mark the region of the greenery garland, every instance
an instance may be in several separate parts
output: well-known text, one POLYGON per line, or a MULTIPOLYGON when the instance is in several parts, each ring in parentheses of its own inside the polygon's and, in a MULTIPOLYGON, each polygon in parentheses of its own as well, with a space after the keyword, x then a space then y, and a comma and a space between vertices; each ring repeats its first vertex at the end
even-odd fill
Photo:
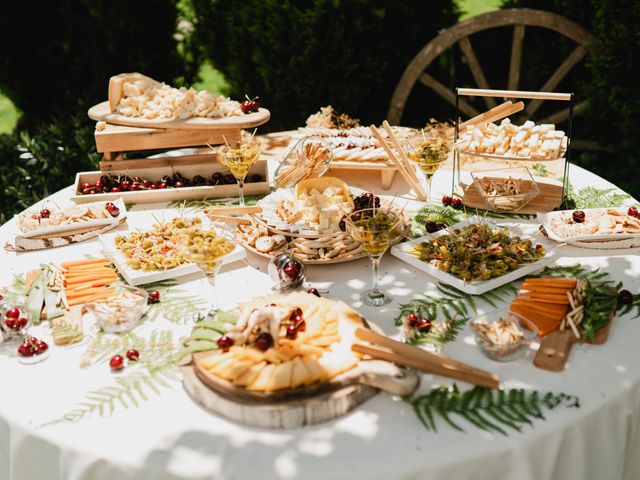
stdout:
POLYGON ((404 397, 403 400, 411 405, 418 418, 428 431, 437 432, 436 418, 440 418, 447 424, 456 430, 464 432, 457 417, 465 420, 481 430, 506 435, 508 429, 520 432, 525 424, 531 425, 534 419, 544 420, 543 409, 552 410, 560 406, 571 408, 579 408, 579 401, 578 397, 561 393, 542 393, 522 389, 494 390, 478 386, 462 393, 455 383, 451 386, 443 386, 432 389, 428 394, 404 397))

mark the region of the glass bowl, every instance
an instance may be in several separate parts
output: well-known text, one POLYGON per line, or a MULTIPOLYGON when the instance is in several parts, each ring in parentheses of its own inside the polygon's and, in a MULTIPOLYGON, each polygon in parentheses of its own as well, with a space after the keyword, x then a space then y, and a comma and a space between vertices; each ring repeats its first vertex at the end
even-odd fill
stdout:
POLYGON ((530 321, 523 317, 512 312, 494 312, 490 314, 481 315, 471 323, 471 327, 474 332, 476 343, 482 352, 490 359, 501 362, 507 362, 515 360, 525 355, 529 348, 533 339, 538 336, 538 328, 530 321), (477 329, 477 324, 487 324, 491 325, 502 319, 514 323, 517 328, 522 334, 522 338, 512 342, 505 341, 501 342, 493 340, 485 335, 479 333, 477 329))
POLYGON ((139 288, 123 285, 115 286, 115 292, 110 297, 92 302, 86 304, 87 310, 94 315, 98 323, 105 332, 112 333, 121 333, 129 331, 139 324, 147 306, 148 298, 148 292, 139 288))
POLYGON ((299 182, 307 178, 321 177, 329 169, 333 156, 333 151, 330 143, 325 138, 315 135, 305 137, 300 140, 285 154, 278 167, 274 175, 274 180, 277 188, 288 188, 293 187, 299 182))
POLYGON ((538 185, 529 171, 526 167, 511 168, 479 171, 471 173, 474 184, 480 197, 490 210, 495 211, 512 212, 521 209, 537 196, 540 192, 538 185))

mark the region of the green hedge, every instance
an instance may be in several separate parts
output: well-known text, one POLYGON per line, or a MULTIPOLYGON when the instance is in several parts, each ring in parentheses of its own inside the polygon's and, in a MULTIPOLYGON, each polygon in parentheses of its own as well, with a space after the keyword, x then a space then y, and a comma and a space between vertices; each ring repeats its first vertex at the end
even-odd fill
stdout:
POLYGON ((0 225, 9 219, 13 214, 23 210, 48 195, 73 183, 76 172, 96 169, 100 155, 96 152, 93 134, 93 123, 83 115, 75 115, 38 126, 31 134, 24 131, 10 135, 0 135, 0 225))
POLYGON ((113 74, 130 71, 140 71, 159 79, 178 83, 193 82, 199 62, 187 40, 179 41, 175 37, 178 12, 178 0, 152 0, 140 1, 118 0, 92 0, 35 2, 27 1, 3 2, 0 18, 0 30, 2 37, 0 44, 0 88, 23 113, 22 124, 33 125, 57 114, 61 115, 83 111, 96 102, 106 99, 108 78, 113 74))
POLYGON ((232 88, 232 95, 239 98, 258 95, 273 114, 267 128, 275 129, 295 128, 320 107, 329 104, 367 122, 379 121, 385 117, 393 90, 410 60, 441 29, 457 23, 458 11, 452 0, 414 0, 401 2, 388 0, 191 0, 197 20, 195 36, 208 58, 224 73, 232 88))

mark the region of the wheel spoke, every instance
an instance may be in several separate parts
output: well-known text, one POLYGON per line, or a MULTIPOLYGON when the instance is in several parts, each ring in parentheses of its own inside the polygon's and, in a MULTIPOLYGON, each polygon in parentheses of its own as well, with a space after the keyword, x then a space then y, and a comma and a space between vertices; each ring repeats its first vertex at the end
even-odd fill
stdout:
POLYGON ((508 90, 517 90, 519 82, 522 56, 522 48, 525 31, 525 25, 516 25, 514 28, 510 64, 508 83, 508 90))
MULTIPOLYGON (((484 89, 490 89, 484 73, 468 37, 463 37, 459 42, 462 51, 468 63, 473 76, 479 88, 484 89)), ((496 102, 494 98, 488 97, 483 97, 488 109, 490 109, 496 106, 496 102)))
MULTIPOLYGON (((549 92, 554 90, 556 86, 560 83, 574 66, 586 55, 587 51, 583 46, 577 46, 556 70, 541 88, 541 91, 549 92)), ((528 119, 532 117, 541 105, 542 101, 540 100, 535 100, 530 102, 524 113, 524 119, 528 119)))
MULTIPOLYGON (((424 85, 432 90, 441 97, 453 105, 455 105, 455 95, 453 91, 425 72, 424 72, 419 76, 419 81, 424 85)), ((459 109, 469 117, 479 115, 479 112, 464 100, 460 98, 459 101, 459 109)))
MULTIPOLYGON (((565 121, 569 118, 570 113, 570 109, 566 108, 555 113, 542 120, 541 123, 551 123, 556 125, 565 121)), ((574 105, 574 115, 579 113, 585 110, 588 104, 588 100, 585 100, 574 105)))

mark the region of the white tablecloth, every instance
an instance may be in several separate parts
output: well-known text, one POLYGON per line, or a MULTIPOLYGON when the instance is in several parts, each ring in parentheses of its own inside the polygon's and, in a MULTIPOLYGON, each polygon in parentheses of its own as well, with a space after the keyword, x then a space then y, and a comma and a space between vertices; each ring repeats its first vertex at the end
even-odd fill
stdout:
MULTIPOLYGON (((467 332, 443 349, 445 354, 499 374, 505 388, 521 387, 579 395, 580 409, 558 409, 547 413, 547 419, 506 436, 482 432, 469 425, 465 435, 440 422, 438 433, 426 431, 407 404, 381 393, 344 417, 322 425, 291 431, 272 431, 240 426, 207 412, 194 403, 177 380, 136 408, 118 408, 107 418, 96 414, 78 422, 39 426, 61 416, 83 401, 86 392, 114 383, 106 361, 83 370, 78 365, 84 347, 52 348, 51 358, 38 365, 24 366, 5 347, 0 354, 0 478, 25 480, 126 479, 288 479, 421 478, 449 480, 460 479, 640 479, 638 424, 640 417, 640 319, 616 318, 607 343, 601 346, 575 346, 565 372, 553 373, 534 368, 529 357, 505 365, 487 360, 471 342, 467 332)), ((331 289, 330 298, 344 300, 392 335, 398 332, 392 324, 400 303, 406 303, 420 293, 435 288, 430 277, 386 254, 381 265, 382 283, 394 296, 396 301, 381 309, 360 306, 357 293, 369 283, 370 273, 368 260, 309 269, 309 280, 314 286, 331 289)), ((639 291, 640 261, 637 251, 598 251, 566 247, 559 263, 604 269, 633 292, 639 291)), ((249 255, 247 265, 240 263, 225 267, 217 284, 223 308, 271 289, 264 259, 249 255)), ((40 262, 61 261, 80 258, 86 253, 97 253, 97 240, 35 253, 0 253, 0 285, 10 284, 13 275, 36 267, 40 262)), ((577 167, 571 167, 571 180, 575 188, 591 185, 607 187, 609 183, 577 167)), ((143 336, 155 329, 173 328, 176 339, 189 333, 191 327, 158 320, 135 331, 143 336)), ((417 206, 399 176, 388 194, 398 194, 397 203, 417 206)), ((450 170, 437 172, 433 190, 443 192, 450 188, 450 170)), ((423 374, 421 390, 426 391, 439 384, 451 384, 447 379, 423 374)), ((366 188, 376 177, 362 173, 348 179, 351 185, 366 188)), ((197 276, 188 279, 185 288, 205 294, 205 280, 197 276)), ((16 227, 12 221, 0 228, 1 243, 11 239, 16 227)), ((130 215, 130 225, 149 216, 138 207, 130 215)), ((72 193, 68 188, 53 196, 60 204, 72 193)), ((35 335, 46 333, 46 328, 34 328, 35 335)), ((480 304, 485 311, 493 308, 480 304)))

